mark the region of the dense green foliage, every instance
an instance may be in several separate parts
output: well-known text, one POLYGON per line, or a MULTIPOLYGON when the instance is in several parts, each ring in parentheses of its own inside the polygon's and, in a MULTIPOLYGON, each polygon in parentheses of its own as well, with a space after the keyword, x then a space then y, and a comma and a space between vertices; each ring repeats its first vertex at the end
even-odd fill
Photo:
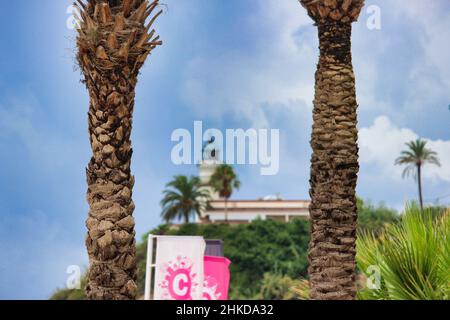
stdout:
POLYGON ((389 208, 382 204, 375 206, 369 202, 365 202, 361 199, 359 197, 357 201, 358 211, 358 232, 365 232, 369 231, 373 232, 377 235, 386 227, 384 226, 394 223, 398 221, 400 216, 395 210, 389 208))
POLYGON ((450 299, 450 218, 449 213, 433 218, 433 211, 427 208, 423 211, 417 206, 413 205, 407 208, 399 223, 388 226, 381 236, 376 237, 372 234, 367 233, 359 237, 357 243, 357 258, 358 266, 375 285, 373 288, 367 288, 359 292, 359 298, 375 300, 423 300, 450 299))
POLYGON ((293 279, 289 276, 280 274, 272 273, 265 273, 262 281, 260 291, 256 298, 259 300, 299 300, 298 294, 295 289, 301 286, 304 281, 297 279, 293 279))

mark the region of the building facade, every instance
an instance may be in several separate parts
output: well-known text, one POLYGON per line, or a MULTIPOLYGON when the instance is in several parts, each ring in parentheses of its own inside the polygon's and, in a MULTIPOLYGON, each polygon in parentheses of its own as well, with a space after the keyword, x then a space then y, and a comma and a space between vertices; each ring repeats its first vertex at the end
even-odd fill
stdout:
POLYGON ((256 219, 263 219, 261 220, 271 219, 284 222, 289 222, 296 218, 308 219, 309 215, 309 201, 301 200, 265 200, 230 200, 227 204, 227 215, 225 209, 225 200, 215 200, 210 202, 210 208, 204 212, 203 212, 199 222, 202 223, 222 223, 226 221, 226 215, 228 218, 228 223, 235 224, 249 223, 256 219))
POLYGON ((208 185, 211 176, 214 174, 215 170, 220 163, 217 159, 205 159, 199 167, 199 174, 201 181, 204 186, 211 194, 211 199, 209 207, 206 211, 202 212, 201 216, 196 222, 205 224, 212 223, 222 223, 227 222, 231 224, 240 224, 249 223, 257 218, 262 220, 271 219, 279 221, 288 222, 296 218, 309 219, 309 207, 310 201, 304 200, 284 200, 279 197, 267 197, 262 199, 252 200, 232 200, 226 201, 220 198, 218 194, 208 185))

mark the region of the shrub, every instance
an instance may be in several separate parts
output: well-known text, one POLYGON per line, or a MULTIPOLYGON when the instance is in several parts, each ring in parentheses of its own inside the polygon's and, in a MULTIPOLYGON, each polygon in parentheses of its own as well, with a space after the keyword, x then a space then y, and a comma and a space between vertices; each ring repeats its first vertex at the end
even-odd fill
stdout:
POLYGON ((285 275, 273 273, 266 273, 263 277, 259 294, 256 297, 256 299, 261 300, 298 300, 298 296, 294 288, 300 287, 303 282, 302 280, 297 280, 285 275))
POLYGON ((378 235, 383 231, 386 226, 390 224, 395 223, 399 220, 399 215, 396 210, 388 208, 382 203, 376 206, 368 202, 363 201, 362 199, 358 198, 357 202, 358 210, 358 232, 362 233, 367 232, 372 232, 376 235, 378 235))
POLYGON ((375 279, 372 271, 380 271, 379 286, 375 289, 365 289, 359 292, 359 298, 373 300, 406 300, 449 299, 450 289, 450 248, 450 217, 448 213, 434 219, 432 210, 426 208, 423 213, 417 205, 408 206, 399 223, 388 226, 384 233, 378 239, 373 233, 365 233, 360 236, 357 242, 357 260, 359 269, 370 279, 375 279))

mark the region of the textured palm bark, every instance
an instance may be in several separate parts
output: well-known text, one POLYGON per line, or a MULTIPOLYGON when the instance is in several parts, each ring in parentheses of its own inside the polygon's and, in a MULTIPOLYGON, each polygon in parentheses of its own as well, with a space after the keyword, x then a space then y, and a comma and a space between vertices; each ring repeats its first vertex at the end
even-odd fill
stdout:
POLYGON ((93 156, 86 171, 88 187, 87 198, 90 207, 89 216, 86 223, 88 230, 86 242, 90 263, 86 292, 89 299, 102 300, 115 300, 136 299, 136 278, 137 273, 134 223, 133 212, 135 207, 132 198, 134 179, 130 170, 132 151, 131 142, 132 118, 138 73, 150 52, 161 43, 150 29, 155 19, 145 25, 146 20, 158 5, 158 1, 151 2, 143 1, 102 1, 90 0, 86 3, 78 0, 81 24, 77 40, 78 52, 77 60, 84 75, 84 81, 88 90, 90 99, 88 118, 88 126, 93 156))
POLYGON ((357 175, 359 170, 358 159, 357 103, 355 89, 355 78, 352 66, 351 41, 352 22, 356 20, 363 5, 363 0, 304 0, 300 1, 307 9, 309 14, 315 21, 319 29, 320 55, 316 79, 313 119, 314 119, 311 144, 313 151, 311 163, 310 195, 311 237, 309 252, 309 270, 311 289, 311 298, 319 300, 350 300, 356 297, 356 275, 355 250, 357 219, 356 192, 357 175))

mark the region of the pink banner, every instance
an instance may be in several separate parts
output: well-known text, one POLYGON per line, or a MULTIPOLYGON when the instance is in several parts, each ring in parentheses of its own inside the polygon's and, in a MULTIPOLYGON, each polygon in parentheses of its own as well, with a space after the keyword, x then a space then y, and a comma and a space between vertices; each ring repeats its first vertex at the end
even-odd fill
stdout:
POLYGON ((204 261, 204 275, 203 298, 205 300, 228 300, 228 295, 230 279, 230 274, 229 267, 231 263, 228 259, 223 257, 219 257, 205 256, 204 261))
POLYGON ((205 243, 202 237, 183 237, 167 236, 158 238, 156 260, 155 287, 154 300, 202 300, 203 294, 204 255, 205 247, 205 243))

